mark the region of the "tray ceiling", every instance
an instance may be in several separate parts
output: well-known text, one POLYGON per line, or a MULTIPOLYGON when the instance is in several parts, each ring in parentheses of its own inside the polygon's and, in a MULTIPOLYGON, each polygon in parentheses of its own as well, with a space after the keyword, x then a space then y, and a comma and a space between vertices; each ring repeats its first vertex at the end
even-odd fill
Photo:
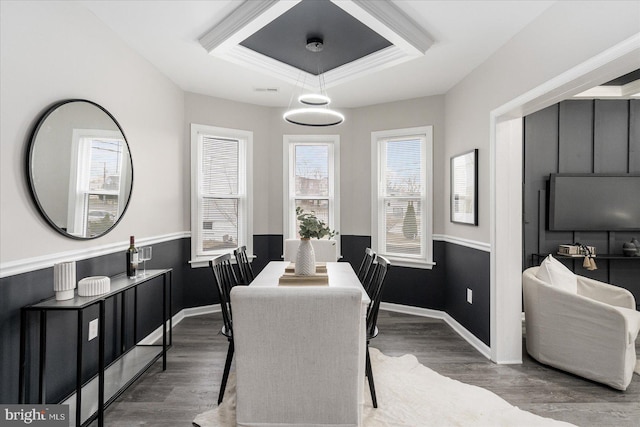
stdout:
POLYGON ((343 0, 339 1, 323 0, 281 1, 270 0, 261 2, 243 2, 221 22, 200 38, 200 43, 209 53, 222 59, 280 77, 294 84, 302 84, 313 90, 318 90, 322 84, 328 88, 362 75, 390 67, 422 56, 433 42, 426 30, 390 1, 343 0), (305 48, 307 40, 312 37, 323 39, 325 46, 322 52, 312 53, 305 48), (313 77, 322 74, 322 80, 313 77))
MULTIPOLYGON (((393 45, 386 48, 332 70, 324 75, 334 106, 343 108, 364 106, 419 97, 444 94, 524 28, 553 5, 554 1, 486 1, 482 0, 428 1, 405 0, 388 2, 335 0, 331 3, 359 21, 393 45), (398 24, 376 5, 391 4, 411 25, 398 24)), ((76 7, 87 8, 120 38, 185 92, 228 99, 258 105, 287 107, 301 73, 299 69, 241 46, 242 42, 296 5, 298 1, 263 0, 259 1, 221 0, 107 1, 80 0, 69 3, 76 7), (250 13, 239 14, 246 4, 260 7, 250 13), (205 48, 201 42, 208 34, 214 44, 205 48)))

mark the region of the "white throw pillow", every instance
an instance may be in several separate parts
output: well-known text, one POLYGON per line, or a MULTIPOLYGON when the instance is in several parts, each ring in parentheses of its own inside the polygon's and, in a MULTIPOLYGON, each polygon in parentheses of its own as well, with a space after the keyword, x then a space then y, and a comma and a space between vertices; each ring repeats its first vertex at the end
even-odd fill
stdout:
POLYGON ((541 264, 536 275, 537 278, 553 286, 571 293, 577 293, 577 280, 575 274, 561 263, 550 255, 549 254, 541 264))

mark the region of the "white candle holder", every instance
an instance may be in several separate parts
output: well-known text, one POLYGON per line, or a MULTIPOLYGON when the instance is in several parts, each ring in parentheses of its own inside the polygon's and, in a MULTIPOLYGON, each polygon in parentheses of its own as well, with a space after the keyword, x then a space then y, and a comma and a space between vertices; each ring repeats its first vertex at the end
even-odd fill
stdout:
POLYGON ((74 298, 74 290, 76 286, 76 265, 75 261, 54 264, 54 282, 55 300, 66 300, 74 298))

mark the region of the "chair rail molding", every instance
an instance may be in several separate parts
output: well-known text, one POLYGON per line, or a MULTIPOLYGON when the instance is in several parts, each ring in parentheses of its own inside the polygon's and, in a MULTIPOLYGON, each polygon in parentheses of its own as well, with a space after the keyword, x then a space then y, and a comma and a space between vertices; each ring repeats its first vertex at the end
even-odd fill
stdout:
POLYGON ((442 241, 482 251, 487 252, 491 252, 491 244, 483 242, 467 239, 455 236, 438 234, 433 234, 433 241, 442 241))
MULTIPOLYGON (((80 249, 69 251, 53 253, 35 257, 6 262, 0 264, 0 278, 2 278, 51 267, 56 263, 68 261, 78 261, 109 254, 120 251, 125 251, 129 246, 128 240, 120 242, 106 244, 97 246, 92 244, 91 247, 84 247, 80 249)), ((136 242, 138 246, 150 245, 190 237, 191 233, 187 231, 172 233, 150 237, 136 238, 136 242)))

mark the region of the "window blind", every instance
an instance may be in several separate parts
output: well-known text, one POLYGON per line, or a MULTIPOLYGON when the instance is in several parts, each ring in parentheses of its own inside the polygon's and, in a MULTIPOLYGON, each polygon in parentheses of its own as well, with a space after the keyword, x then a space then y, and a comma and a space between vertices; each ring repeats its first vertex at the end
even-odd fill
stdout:
POLYGON ((202 175, 201 179, 203 195, 237 195, 239 187, 239 141, 235 140, 215 138, 203 136, 202 155, 202 162, 201 167, 202 175))
POLYGON ((384 192, 383 201, 384 240, 385 244, 384 253, 420 256, 422 252, 421 236, 422 210, 421 196, 424 190, 424 183, 422 178, 424 174, 422 143, 421 139, 404 139, 400 140, 386 140, 382 142, 382 159, 384 166, 382 170, 383 175, 382 180, 384 192))
POLYGON ((202 223, 202 237, 201 250, 204 252, 235 248, 238 244, 239 225, 239 205, 240 201, 239 180, 239 144, 239 140, 202 136, 201 175, 200 179, 202 192, 201 208, 200 212, 202 223))

